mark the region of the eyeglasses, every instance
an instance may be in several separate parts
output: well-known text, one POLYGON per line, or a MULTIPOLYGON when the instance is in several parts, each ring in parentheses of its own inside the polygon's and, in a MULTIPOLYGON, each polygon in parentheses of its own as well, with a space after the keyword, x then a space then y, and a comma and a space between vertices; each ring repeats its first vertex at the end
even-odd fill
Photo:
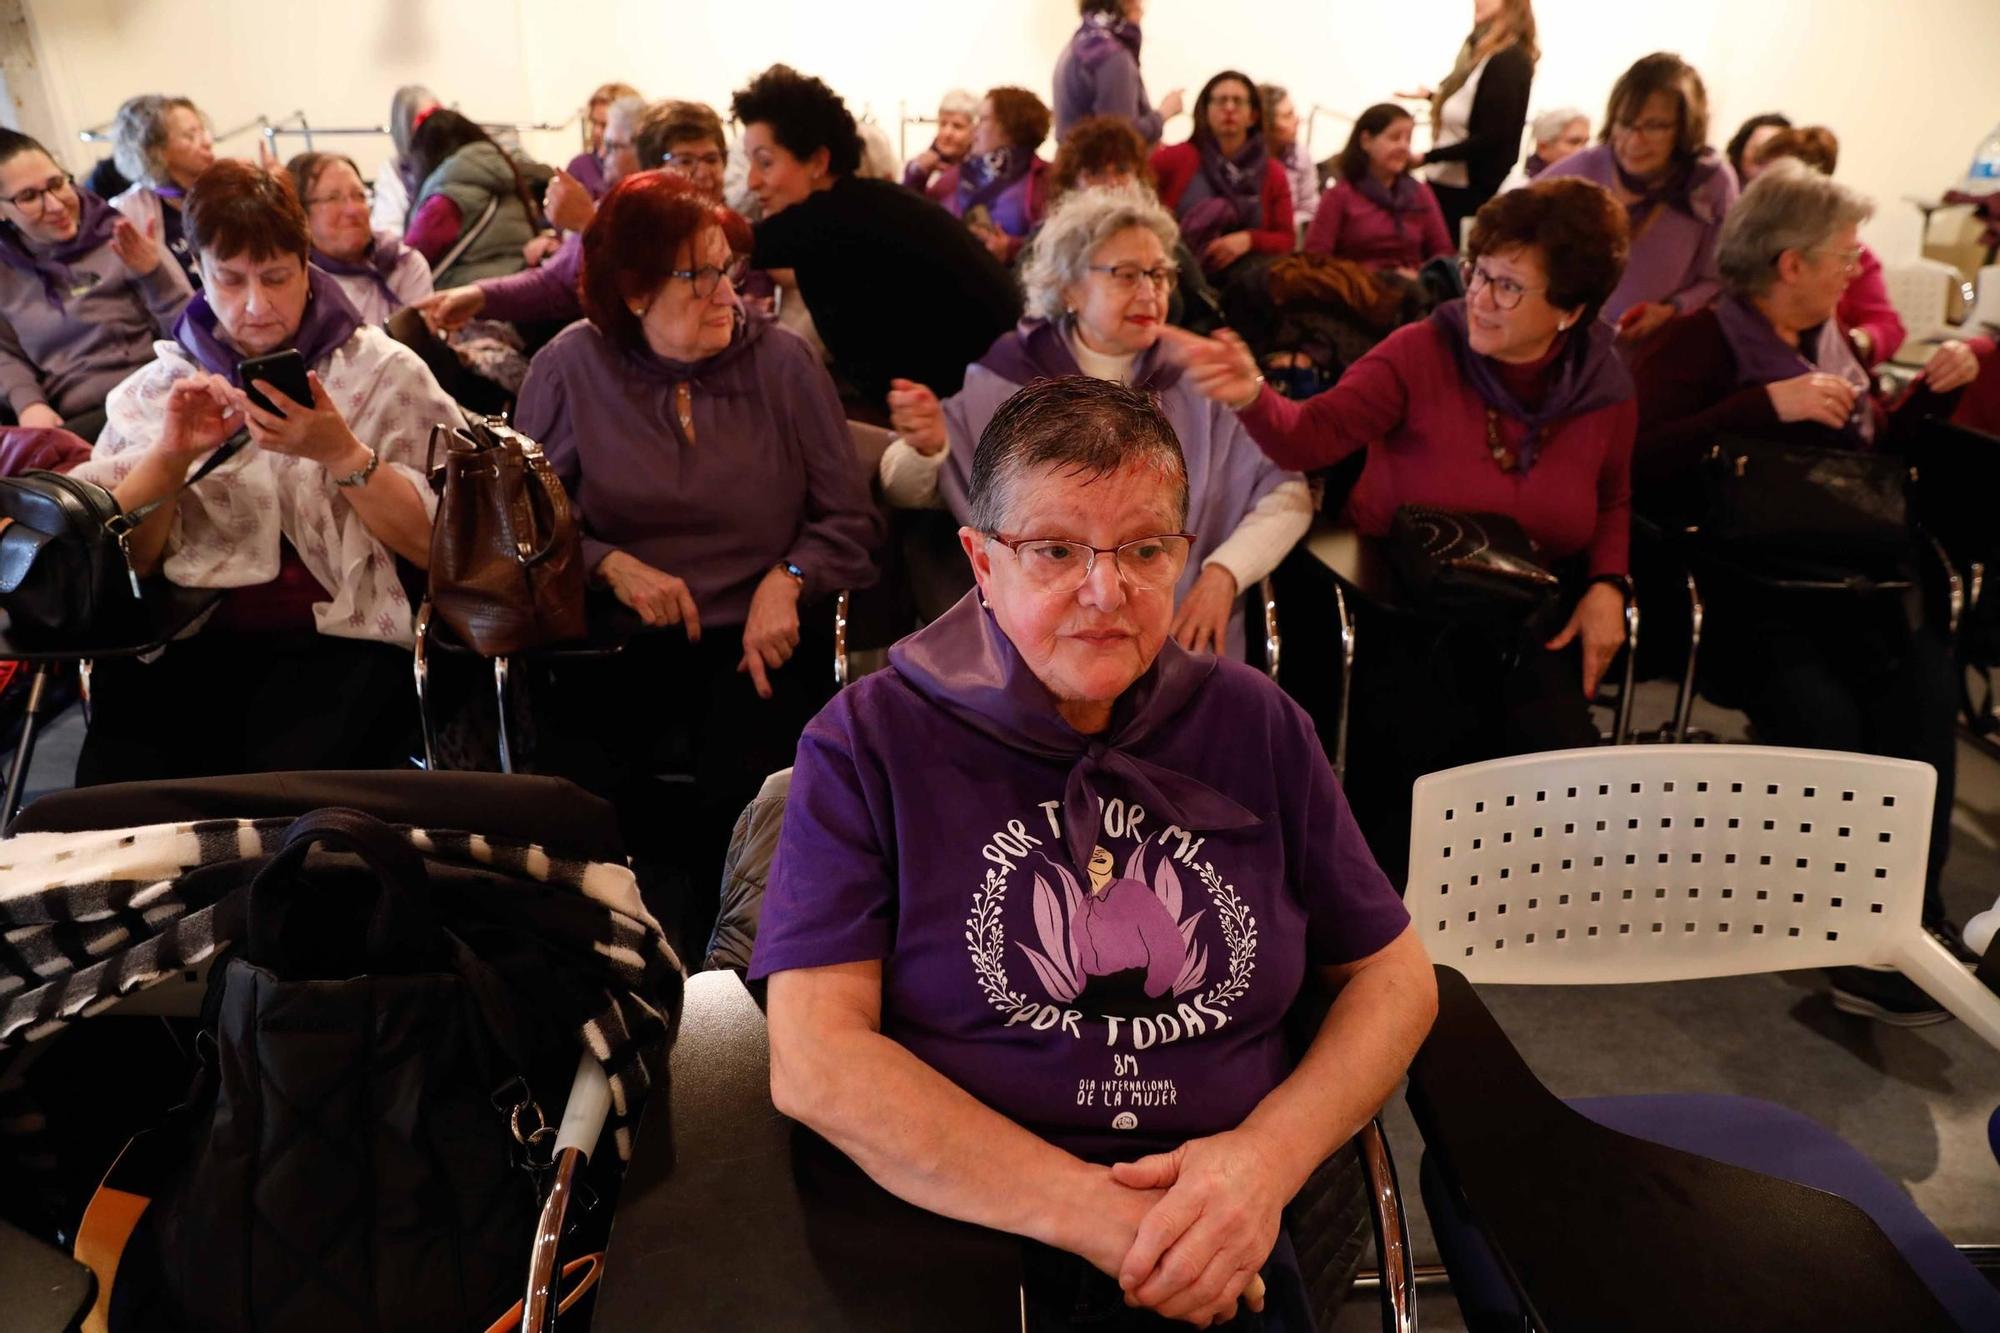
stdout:
POLYGON ((1129 293, 1137 290, 1142 279, 1163 294, 1171 294, 1177 286, 1178 270, 1176 266, 1164 265, 1151 268, 1142 268, 1135 263, 1122 263, 1113 265, 1088 265, 1088 271, 1107 274, 1119 288, 1129 293))
POLYGON ((1653 119, 1642 121, 1619 121, 1614 126, 1620 133, 1650 137, 1659 137, 1674 133, 1680 128, 1677 121, 1653 119))
POLYGON ((695 299, 705 301, 711 299, 725 277, 733 288, 740 280, 747 266, 746 261, 738 259, 723 267, 707 265, 687 270, 671 270, 666 273, 667 280, 682 279, 690 281, 695 299))
POLYGON ((1815 247, 1812 253, 1832 255, 1839 259, 1843 269, 1852 270, 1858 268, 1863 252, 1862 247, 1857 246, 1838 250, 1815 247))
POLYGON ((605 154, 632 149, 633 145, 632 139, 613 139, 606 134, 601 140, 601 149, 605 154))
POLYGON ((671 166, 681 171, 690 173, 699 168, 718 169, 724 166, 725 159, 722 153, 711 150, 705 153, 687 152, 670 152, 663 155, 662 165, 671 166))
POLYGON ((304 202, 308 208, 330 205, 338 206, 351 205, 372 206, 372 194, 363 188, 340 193, 308 197, 304 202))
POLYGON ((4 201, 25 213, 36 211, 42 207, 46 196, 59 195, 70 190, 75 178, 66 172, 50 178, 40 187, 33 187, 8 197, 4 201))
POLYGON ((1459 270, 1469 299, 1483 288, 1490 288, 1490 299, 1496 308, 1506 311, 1516 309, 1527 294, 1546 291, 1546 287, 1528 287, 1508 277, 1493 274, 1469 261, 1460 261, 1459 270))
POLYGON ((1011 549, 1027 581, 1040 592, 1071 593, 1087 583, 1098 555, 1112 555, 1118 574, 1135 589, 1150 591, 1172 588, 1186 567, 1193 533, 1162 534, 1135 539, 1111 548, 1098 548, 1068 539, 1018 539, 995 531, 984 535, 1011 549))

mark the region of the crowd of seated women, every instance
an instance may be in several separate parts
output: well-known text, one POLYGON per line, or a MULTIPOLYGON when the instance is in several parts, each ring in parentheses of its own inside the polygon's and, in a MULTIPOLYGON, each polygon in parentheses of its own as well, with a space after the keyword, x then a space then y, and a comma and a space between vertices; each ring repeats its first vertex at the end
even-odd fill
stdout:
MULTIPOLYGON (((213 610, 156 656, 100 662, 78 782, 402 762, 414 723, 408 656, 436 501, 423 473, 426 442, 480 376, 549 456, 579 515, 594 598, 640 626, 620 652, 551 666, 533 762, 613 798, 660 915, 691 950, 706 938, 731 825, 769 773, 798 764, 752 971, 769 977, 775 1095, 893 1190, 927 1207, 1029 1236, 1036 1326, 1107 1325, 1131 1304, 1196 1323, 1262 1307, 1267 1327, 1310 1328, 1278 1209, 1393 1085, 1429 1019, 1430 977, 1398 901, 1416 776, 1485 756, 1596 743, 1588 706, 1625 639, 1634 512, 1684 527, 1708 445, 1724 431, 1839 449, 1905 449, 1986 373, 1990 341, 1944 342, 1892 407, 1869 375, 1905 338, 1859 230, 1871 204, 1836 181, 1833 133, 1762 116, 1717 153, 1700 74, 1668 52, 1642 57, 1612 83, 1600 129, 1570 106, 1527 119, 1537 36, 1527 0, 1475 0, 1473 31, 1430 101, 1431 149, 1403 102, 1371 104, 1326 165, 1309 160, 1289 93, 1227 69, 1200 88, 1185 141, 1159 142, 1182 97, 1149 104, 1140 75, 1140 0, 1086 0, 1050 89, 949 94, 933 141, 901 171, 869 166, 856 117, 825 82, 778 64, 746 82, 726 111, 607 83, 590 96, 586 151, 552 170, 416 85, 392 103, 393 158, 371 179, 345 154, 308 151, 279 166, 216 158, 201 111, 184 97, 135 97, 119 114, 121 196, 107 204, 29 137, 0 131, 0 392, 24 432, 0 436, 0 470, 52 461, 150 513, 130 537, 135 571, 221 594, 213 610), (1404 505, 1513 518, 1561 581, 1560 601, 1530 622, 1411 618, 1363 605, 1344 793, 1309 714, 1246 665, 1245 598, 1298 548, 1317 506, 1306 476, 1358 457, 1358 478, 1324 504, 1365 537, 1384 539, 1404 505), (887 520, 877 500, 958 524, 963 598, 890 651, 888 668, 833 696, 834 601, 884 569, 887 520), (1169 1097, 1127 1124, 1078 1091, 1114 1081, 1119 1036, 1176 1031, 1146 1057, 1169 1097), (242 380, 243 359, 294 347, 311 369, 309 402, 242 380), (1280 373, 1323 353, 1284 332, 1298 310, 1356 327, 1308 383, 1280 373), (1283 1016, 1319 985, 1337 997, 1302 1056, 1284 1044, 1283 1016), (186 491, 189 466, 241 432, 251 445, 186 491), (888 429, 873 476, 855 447, 854 422, 888 429), (1214 1008, 1225 969, 1248 979, 1214 1008)), ((1714 588, 1704 688, 1748 712, 1761 740, 1919 757, 1939 769, 1925 920, 1943 934, 1956 690, 1948 629, 1894 597, 1822 600, 1726 581, 1714 588)), ((1858 1013, 1919 1022, 1929 1011, 1877 978, 1837 978, 1858 1013)), ((1308 595, 1284 610, 1301 638, 1333 616, 1308 595)))

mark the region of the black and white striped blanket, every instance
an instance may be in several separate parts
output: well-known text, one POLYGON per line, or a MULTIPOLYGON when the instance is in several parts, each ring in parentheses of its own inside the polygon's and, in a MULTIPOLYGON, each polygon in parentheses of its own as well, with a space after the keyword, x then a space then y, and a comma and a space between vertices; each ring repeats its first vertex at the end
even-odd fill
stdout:
MULTIPOLYGON (((249 884, 258 863, 276 854, 293 819, 269 818, 151 825, 98 832, 28 833, 0 842, 0 1052, 44 1036, 208 959, 243 932, 249 884)), ((581 1016, 579 1038, 606 1069, 611 1095, 610 1128, 621 1160, 628 1160, 637 1117, 678 1022, 684 969, 640 898, 632 872, 623 866, 554 857, 539 846, 460 832, 403 827, 399 829, 434 867, 472 869, 567 892, 458 896, 451 908, 467 925, 527 932, 552 963, 548 975, 583 980, 587 993, 563 996, 563 1009, 581 1016)), ((493 883, 473 875, 465 883, 493 883)))

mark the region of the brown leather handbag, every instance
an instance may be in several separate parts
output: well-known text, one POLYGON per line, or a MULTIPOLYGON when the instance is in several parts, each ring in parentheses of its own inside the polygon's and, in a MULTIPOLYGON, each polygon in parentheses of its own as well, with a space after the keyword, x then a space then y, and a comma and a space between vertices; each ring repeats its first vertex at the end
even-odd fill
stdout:
POLYGON ((494 418, 433 427, 428 470, 441 499, 430 545, 429 598, 434 611, 464 643, 482 656, 496 657, 585 636, 585 575, 579 523, 569 497, 539 445, 494 418))

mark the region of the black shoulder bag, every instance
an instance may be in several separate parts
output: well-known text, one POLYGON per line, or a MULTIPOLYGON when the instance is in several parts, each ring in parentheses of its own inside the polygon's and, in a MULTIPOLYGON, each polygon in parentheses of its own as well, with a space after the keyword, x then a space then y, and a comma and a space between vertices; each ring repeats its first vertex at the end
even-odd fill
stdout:
POLYGON ((1516 520, 1497 513, 1463 513, 1416 505, 1402 505, 1393 514, 1388 540, 1391 562, 1416 611, 1432 618, 1493 624, 1526 623, 1551 607, 1560 591, 1559 578, 1542 564, 1535 547, 1516 520))

